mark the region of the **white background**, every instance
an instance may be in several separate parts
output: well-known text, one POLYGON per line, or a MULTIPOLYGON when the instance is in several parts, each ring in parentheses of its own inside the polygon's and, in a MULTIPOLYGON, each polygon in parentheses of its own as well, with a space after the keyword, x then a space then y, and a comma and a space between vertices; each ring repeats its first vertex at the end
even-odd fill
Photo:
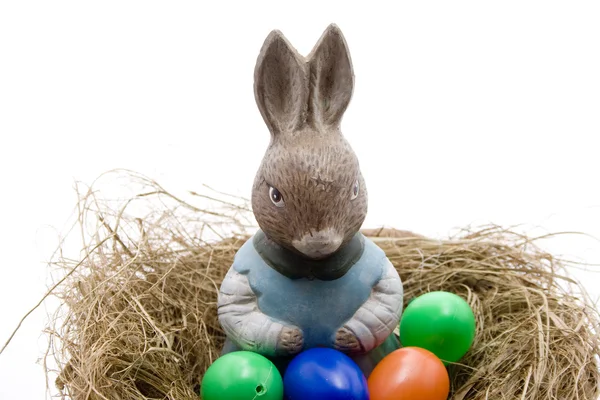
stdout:
MULTIPOLYGON (((301 53, 307 54, 330 21, 338 23, 351 48, 356 77, 355 95, 344 119, 343 130, 358 154, 371 196, 368 226, 388 225, 443 237, 458 227, 491 222, 505 226, 520 224, 526 232, 581 231, 600 238, 600 163, 598 139, 600 130, 600 3, 593 1, 423 1, 417 2, 337 1, 259 2, 51 1, 1 1, 0 5, 0 242, 2 273, 0 280, 0 341, 4 342, 21 317, 43 295, 49 283, 46 265, 77 199, 72 187, 77 179, 88 184, 101 173, 114 168, 128 168, 151 176, 173 191, 195 190, 203 183, 248 197, 253 177, 270 138, 253 99, 252 80, 254 64, 262 42, 271 29, 280 28, 301 53)), ((0 360, 0 399, 43 399, 45 394, 43 367, 35 363, 44 350, 45 338, 41 333, 50 309, 41 308, 31 316, 0 360)), ((565 236, 544 244, 554 253, 576 256, 590 263, 600 263, 600 243, 586 236, 565 236)), ((598 273, 578 273, 596 300, 600 294, 598 273)))

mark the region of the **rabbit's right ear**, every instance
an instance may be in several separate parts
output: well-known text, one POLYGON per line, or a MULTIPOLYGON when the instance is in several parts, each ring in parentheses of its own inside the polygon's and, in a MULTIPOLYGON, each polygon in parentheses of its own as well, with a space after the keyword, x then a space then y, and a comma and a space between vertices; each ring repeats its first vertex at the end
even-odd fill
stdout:
POLYGON ((293 131, 299 129, 306 120, 306 114, 309 88, 308 69, 305 61, 291 45, 279 30, 274 30, 267 37, 260 52, 255 69, 254 82, 255 99, 265 122, 274 136, 280 133, 293 131))
POLYGON ((325 31, 308 57, 310 67, 311 87, 312 91, 310 105, 310 119, 314 118, 317 123, 327 127, 335 127, 339 126, 344 113, 350 102, 352 96, 354 84, 354 74, 348 46, 340 29, 337 25, 331 23, 325 31))

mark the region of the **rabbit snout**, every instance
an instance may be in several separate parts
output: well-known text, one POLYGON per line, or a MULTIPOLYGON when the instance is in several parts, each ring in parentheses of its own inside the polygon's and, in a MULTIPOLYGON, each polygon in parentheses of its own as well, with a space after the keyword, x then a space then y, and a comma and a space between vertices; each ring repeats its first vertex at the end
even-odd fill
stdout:
POLYGON ((344 239, 342 235, 332 228, 328 228, 320 231, 312 231, 305 234, 299 239, 293 240, 292 243, 295 249, 310 258, 317 259, 326 257, 338 250, 344 239))

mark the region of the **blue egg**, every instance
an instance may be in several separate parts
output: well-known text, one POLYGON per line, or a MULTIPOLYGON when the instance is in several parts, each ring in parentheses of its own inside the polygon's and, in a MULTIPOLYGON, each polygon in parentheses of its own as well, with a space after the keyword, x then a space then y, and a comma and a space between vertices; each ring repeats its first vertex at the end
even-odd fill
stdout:
POLYGON ((314 348, 302 352, 290 362, 284 375, 284 391, 286 400, 326 399, 331 400, 369 400, 367 381, 359 366, 346 355, 336 350, 328 348, 314 348))

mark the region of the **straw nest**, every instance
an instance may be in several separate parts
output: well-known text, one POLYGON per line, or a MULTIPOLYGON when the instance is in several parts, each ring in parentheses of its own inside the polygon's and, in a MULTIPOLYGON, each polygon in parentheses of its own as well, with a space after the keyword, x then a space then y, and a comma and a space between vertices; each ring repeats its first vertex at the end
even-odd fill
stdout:
MULTIPOLYGON (((56 264, 64 274, 54 294, 60 298, 62 305, 49 328, 51 347, 48 356, 58 365, 55 382, 62 398, 123 400, 160 399, 185 400, 197 399, 203 373, 218 356, 224 336, 216 317, 216 300, 218 288, 237 250, 252 231, 254 219, 245 200, 221 194, 186 194, 186 199, 176 197, 155 183, 137 177, 146 191, 119 205, 101 199, 91 190, 81 198, 79 221, 87 245, 79 259, 60 258, 56 264)), ((596 359, 600 349, 597 334, 598 315, 576 283, 567 276, 564 263, 536 246, 533 239, 496 227, 489 227, 475 231, 464 231, 446 240, 435 240, 389 229, 364 231, 383 248, 403 278, 406 301, 429 291, 442 290, 456 293, 468 300, 476 315, 477 333, 473 347, 460 363, 450 367, 453 399, 597 399, 600 376, 596 359)))

